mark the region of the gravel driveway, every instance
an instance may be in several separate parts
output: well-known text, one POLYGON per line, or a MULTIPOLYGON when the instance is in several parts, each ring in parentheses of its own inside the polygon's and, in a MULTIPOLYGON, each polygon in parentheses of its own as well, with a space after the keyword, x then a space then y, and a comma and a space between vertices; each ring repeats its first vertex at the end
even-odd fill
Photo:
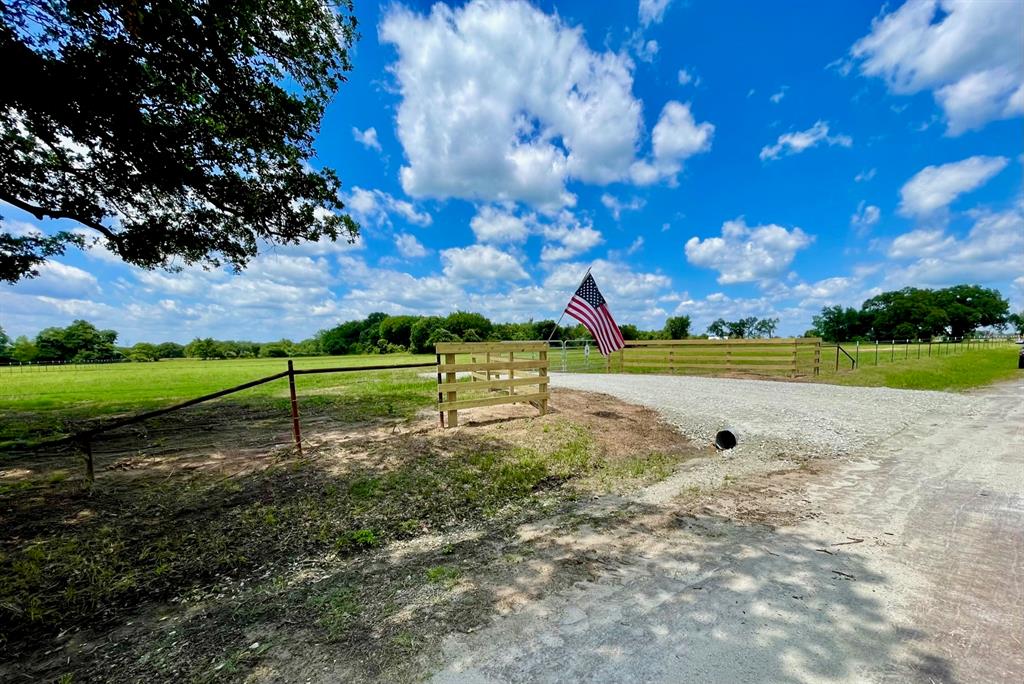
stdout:
POLYGON ((652 407, 687 436, 699 442, 711 442, 716 432, 726 426, 738 430, 741 437, 739 452, 791 453, 795 450, 822 456, 849 454, 882 441, 906 427, 932 415, 975 415, 980 409, 976 397, 939 392, 895 390, 886 388, 848 387, 821 384, 691 377, 684 376, 569 374, 551 374, 551 386, 612 394, 623 400, 652 407))
POLYGON ((655 408, 687 434, 706 441, 719 426, 733 425, 748 437, 735 452, 710 457, 653 488, 658 493, 634 504, 632 529, 574 531, 570 540, 578 552, 598 556, 614 548, 627 560, 595 580, 547 597, 473 634, 449 637, 433 669, 435 682, 450 684, 512 682, 1024 682, 1024 382, 1008 383, 971 395, 684 377, 554 375, 554 386, 604 392, 655 408), (684 505, 687 481, 724 472, 759 485, 731 485, 702 496, 711 506, 696 514, 684 505), (846 455, 813 460, 820 469, 790 469, 785 454, 846 455), (775 519, 744 516, 751 509, 776 513, 775 519), (649 526, 637 510, 669 523, 649 526), (715 510, 718 500, 732 501, 732 510, 715 510))

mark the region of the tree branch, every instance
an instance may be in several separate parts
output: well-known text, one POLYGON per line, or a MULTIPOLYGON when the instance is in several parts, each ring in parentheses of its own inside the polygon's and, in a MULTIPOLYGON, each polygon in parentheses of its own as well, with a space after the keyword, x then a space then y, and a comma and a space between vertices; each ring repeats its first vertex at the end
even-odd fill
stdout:
POLYGON ((69 219, 98 232, 105 236, 115 247, 119 242, 119 236, 108 228, 95 221, 57 210, 49 209, 32 205, 4 192, 0 191, 0 199, 31 214, 40 221, 48 217, 54 219, 69 219))

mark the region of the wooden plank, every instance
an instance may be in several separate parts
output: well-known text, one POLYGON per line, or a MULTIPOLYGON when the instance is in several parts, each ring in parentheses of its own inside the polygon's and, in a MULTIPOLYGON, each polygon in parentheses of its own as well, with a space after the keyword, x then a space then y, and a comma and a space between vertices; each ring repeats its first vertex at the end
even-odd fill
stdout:
POLYGON ((549 346, 546 341, 530 341, 526 342, 494 342, 472 343, 439 343, 435 345, 436 353, 446 354, 453 353, 457 354, 493 352, 536 352, 548 350, 549 346))
MULTIPOLYGON (((692 354, 677 352, 673 354, 662 354, 658 355, 652 354, 626 354, 625 360, 656 360, 661 359, 682 361, 691 360, 721 360, 726 358, 725 354, 708 355, 692 354)), ((734 360, 790 360, 792 357, 792 351, 782 353, 753 356, 745 355, 741 356, 733 354, 728 357, 734 360)))
MULTIPOLYGON (((546 392, 548 379, 547 374, 547 368, 541 368, 538 372, 541 381, 539 388, 542 392, 546 392)), ((547 405, 548 401, 546 398, 539 401, 537 406, 541 416, 545 415, 547 411, 547 405)), ((547 362, 547 351, 540 351, 540 360, 547 362)))
POLYGON ((820 342, 819 338, 774 338, 770 339, 740 339, 718 340, 632 340, 626 342, 626 348, 656 347, 661 346, 667 347, 688 346, 716 346, 737 345, 763 345, 768 346, 791 345, 795 342, 800 345, 810 345, 820 342))
POLYGON ((458 381, 452 384, 444 383, 438 385, 438 391, 444 391, 453 390, 462 392, 467 391, 488 390, 492 389, 507 388, 513 386, 535 385, 548 384, 549 378, 545 376, 534 375, 527 377, 519 377, 512 379, 469 382, 462 382, 458 381))
MULTIPOLYGON (((448 427, 458 427, 457 410, 449 410, 447 415, 448 421, 448 427)), ((455 360, 455 355, 450 353, 445 355, 446 364, 442 364, 437 367, 440 374, 443 365, 452 365, 455 360)), ((447 384, 451 384, 455 383, 457 378, 455 372, 447 371, 445 378, 447 384)), ((446 403, 455 403, 457 399, 457 393, 453 390, 446 394, 446 403)))
POLYGON ((550 396, 548 392, 542 392, 533 394, 507 395, 476 399, 449 401, 444 402, 438 406, 438 410, 444 410, 451 411, 469 408, 492 406, 506 404, 539 402, 546 401, 550 396))
POLYGON ((626 363, 624 367, 631 368, 659 368, 671 366, 675 368, 700 369, 722 369, 745 370, 793 370, 792 364, 780 365, 746 364, 684 364, 677 362, 666 362, 646 363, 642 362, 640 363, 626 363))
MULTIPOLYGON (((447 357, 446 362, 439 367, 439 372, 450 373, 468 371, 481 371, 500 370, 523 369, 546 369, 548 366, 548 360, 531 360, 507 362, 500 361, 487 363, 459 363, 449 362, 447 357)), ((454 354, 448 354, 445 356, 454 359, 454 354)))

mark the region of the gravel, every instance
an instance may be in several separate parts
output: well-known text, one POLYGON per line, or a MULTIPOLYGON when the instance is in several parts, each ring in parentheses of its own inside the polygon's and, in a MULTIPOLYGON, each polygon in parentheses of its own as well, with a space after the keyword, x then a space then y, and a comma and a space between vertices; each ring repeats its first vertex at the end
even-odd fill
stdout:
POLYGON ((711 443, 717 430, 729 427, 739 432, 740 443, 729 455, 774 458, 786 456, 838 456, 856 454, 896 434, 909 425, 930 418, 938 426, 946 415, 964 417, 976 414, 981 408, 980 399, 969 395, 869 387, 848 387, 824 384, 675 376, 553 373, 551 377, 551 386, 610 394, 630 403, 645 405, 658 411, 667 421, 697 443, 711 443))

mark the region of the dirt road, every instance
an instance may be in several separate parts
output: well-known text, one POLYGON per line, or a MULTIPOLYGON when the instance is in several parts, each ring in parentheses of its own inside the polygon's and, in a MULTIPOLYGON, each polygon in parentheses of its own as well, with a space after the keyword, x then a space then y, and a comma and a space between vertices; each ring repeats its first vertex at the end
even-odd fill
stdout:
MULTIPOLYGON (((611 393, 658 409, 671 422, 673 403, 700 402, 700 386, 711 396, 738 390, 745 401, 762 392, 765 414, 785 417, 787 404, 809 414, 820 393, 834 403, 817 408, 841 431, 846 410, 854 426, 857 405, 871 413, 875 435, 858 435, 847 455, 819 459, 820 467, 793 469, 797 460, 779 452, 778 427, 765 420, 747 438, 767 447, 729 461, 716 456, 661 485, 658 495, 639 498, 662 525, 638 525, 630 532, 579 531, 576 543, 597 553, 606 548, 629 549, 628 562, 614 566, 599 579, 548 597, 473 634, 449 638, 433 670, 437 682, 577 681, 598 682, 1018 682, 1024 680, 1024 382, 1005 384, 968 397, 938 398, 925 410, 913 411, 926 393, 850 391, 856 389, 776 384, 777 391, 762 385, 697 385, 684 378, 631 377, 629 383, 617 383, 615 376, 557 376, 554 384, 611 393), (719 491, 710 504, 692 516, 684 505, 687 483, 720 476, 728 486, 731 470, 740 473, 739 485, 719 491), (743 489, 743 478, 760 478, 760 486, 743 489), (787 472, 772 479, 772 462, 787 472)), ((743 432, 743 410, 730 420, 743 432)))

